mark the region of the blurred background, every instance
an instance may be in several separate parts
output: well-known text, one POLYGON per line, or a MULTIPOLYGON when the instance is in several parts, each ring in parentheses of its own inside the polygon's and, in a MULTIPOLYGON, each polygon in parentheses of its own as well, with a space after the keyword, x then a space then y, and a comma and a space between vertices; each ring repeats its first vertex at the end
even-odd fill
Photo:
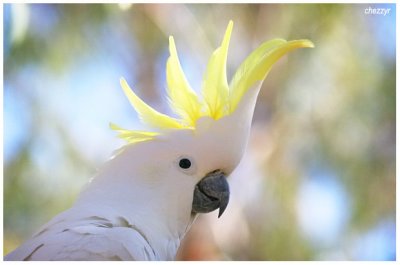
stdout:
POLYGON ((207 61, 213 50, 219 46, 229 20, 235 21, 228 57, 228 80, 248 54, 264 41, 274 38, 296 39, 307 38, 315 42, 316 48, 298 50, 284 57, 275 65, 264 83, 257 102, 249 146, 242 162, 230 179, 231 201, 224 215, 218 220, 216 212, 200 216, 185 239, 177 256, 177 260, 392 260, 396 259, 395 100, 395 25, 396 5, 348 4, 120 4, 5 4, 4 8, 4 109, 4 180, 4 254, 10 252, 55 215, 71 206, 82 187, 95 173, 97 168, 110 157, 113 151, 124 144, 108 126, 110 120, 125 128, 138 129, 143 128, 119 86, 119 77, 124 76, 138 94, 157 110, 171 115, 166 99, 165 65, 168 54, 168 35, 174 35, 182 66, 193 89, 199 90, 207 61), (365 14, 368 7, 391 9, 386 15, 365 14))

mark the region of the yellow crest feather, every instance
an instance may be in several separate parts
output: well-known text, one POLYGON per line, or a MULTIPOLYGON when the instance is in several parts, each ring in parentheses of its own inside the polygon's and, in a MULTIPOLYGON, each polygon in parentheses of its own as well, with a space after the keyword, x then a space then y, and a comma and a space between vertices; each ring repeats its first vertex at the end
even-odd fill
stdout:
POLYGON ((228 111, 228 102, 229 90, 226 73, 226 65, 228 49, 233 26, 233 22, 230 21, 226 30, 221 46, 215 50, 211 57, 209 61, 203 81, 202 93, 207 107, 207 114, 212 117, 216 120, 226 115, 228 111))
POLYGON ((120 81, 121 86, 126 96, 137 113, 142 121, 149 126, 161 129, 178 128, 182 128, 183 126, 179 121, 155 110, 139 98, 131 89, 124 78, 121 78, 120 81))
POLYGON ((168 87, 167 90, 170 101, 170 105, 173 110, 177 113, 188 126, 194 127, 196 121, 201 115, 201 105, 197 96, 190 86, 187 80, 181 67, 177 53, 175 44, 174 40, 171 35, 169 38, 169 46, 170 56, 167 61, 166 71, 167 79, 167 83, 168 87))
POLYGON ((110 123, 110 128, 115 131, 119 132, 118 138, 119 137, 125 140, 129 143, 135 143, 143 141, 151 140, 152 139, 157 135, 160 133, 151 132, 139 131, 133 131, 124 129, 112 123, 110 123))
MULTIPOLYGON (((216 49, 209 60, 202 85, 202 93, 203 99, 200 99, 190 86, 181 68, 173 37, 169 36, 169 48, 170 56, 167 61, 166 69, 167 79, 167 89, 170 107, 179 115, 181 119, 172 118, 153 109, 139 98, 131 89, 125 80, 121 77, 120 82, 122 89, 143 123, 162 131, 168 129, 195 129, 196 121, 203 116, 208 116, 216 120, 234 112, 245 93, 258 81, 264 80, 274 63, 287 53, 298 48, 311 48, 315 46, 308 40, 287 41, 282 39, 276 39, 265 42, 256 49, 245 59, 236 72, 228 86, 226 74, 226 65, 228 48, 234 22, 230 21, 226 30, 221 46, 216 49)), ((153 139, 163 132, 148 132, 123 129, 111 123, 110 128, 118 132, 120 137, 131 143, 136 143, 153 139)))
POLYGON ((264 80, 269 71, 277 60, 287 53, 297 48, 315 47, 310 40, 297 40, 288 42, 282 39, 275 39, 266 42, 261 45, 248 56, 235 73, 230 85, 231 90, 230 97, 230 112, 234 111, 245 93, 249 88, 253 86, 255 82, 264 80))

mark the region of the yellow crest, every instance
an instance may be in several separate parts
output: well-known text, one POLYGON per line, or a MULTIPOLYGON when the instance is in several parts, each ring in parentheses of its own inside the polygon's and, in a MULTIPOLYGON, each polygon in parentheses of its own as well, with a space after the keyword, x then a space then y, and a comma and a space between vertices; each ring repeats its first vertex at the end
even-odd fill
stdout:
POLYGON ((180 118, 176 119, 157 111, 148 105, 135 94, 122 77, 120 81, 122 89, 143 123, 155 129, 158 132, 148 132, 123 129, 114 124, 110 124, 110 128, 119 132, 119 137, 125 140, 129 143, 133 143, 150 140, 160 134, 167 129, 195 129, 197 120, 201 117, 208 116, 216 120, 233 113, 244 95, 256 82, 264 80, 272 66, 277 60, 290 51, 299 48, 311 48, 315 46, 308 40, 300 40, 288 41, 281 39, 275 39, 263 43, 246 58, 235 73, 229 85, 227 81, 226 70, 226 65, 229 43, 234 22, 230 21, 226 30, 221 46, 216 49, 209 60, 203 80, 201 97, 200 98, 190 86, 182 70, 176 49, 173 37, 169 36, 169 48, 170 56, 167 61, 166 69, 167 81, 167 91, 171 108, 180 118))

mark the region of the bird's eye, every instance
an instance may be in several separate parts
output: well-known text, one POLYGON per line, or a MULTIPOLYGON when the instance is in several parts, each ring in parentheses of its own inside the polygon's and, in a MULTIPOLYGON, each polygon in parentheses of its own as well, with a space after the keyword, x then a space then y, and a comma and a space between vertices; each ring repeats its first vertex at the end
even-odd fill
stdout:
POLYGON ((187 175, 192 175, 196 173, 197 169, 196 162, 194 158, 188 155, 183 155, 174 160, 174 163, 177 169, 178 169, 183 173, 187 175))
POLYGON ((179 162, 179 167, 183 169, 188 169, 190 168, 192 164, 190 160, 187 158, 182 158, 179 162))

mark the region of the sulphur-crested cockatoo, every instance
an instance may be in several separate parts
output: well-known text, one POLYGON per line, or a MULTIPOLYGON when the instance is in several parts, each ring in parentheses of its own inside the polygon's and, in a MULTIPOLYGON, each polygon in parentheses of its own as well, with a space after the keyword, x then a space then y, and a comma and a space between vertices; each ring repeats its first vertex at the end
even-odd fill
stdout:
POLYGON ((209 60, 202 85, 202 95, 198 96, 191 88, 181 68, 173 37, 169 37, 169 56, 166 67, 167 89, 170 106, 180 118, 172 118, 153 109, 139 98, 130 88, 124 79, 120 80, 123 91, 138 114, 142 122, 154 130, 149 131, 125 130, 113 124, 109 125, 128 143, 121 150, 101 168, 95 177, 82 192, 74 205, 54 218, 18 248, 6 256, 5 260, 173 260, 182 239, 198 213, 206 213, 219 209, 219 217, 225 211, 229 200, 229 187, 226 179, 240 162, 247 144, 255 104, 262 83, 273 64, 281 57, 290 51, 299 48, 314 47, 309 40, 286 41, 282 39, 276 39, 263 43, 248 56, 240 66, 228 86, 226 71, 227 52, 233 25, 230 21, 220 47, 216 49, 209 60))

